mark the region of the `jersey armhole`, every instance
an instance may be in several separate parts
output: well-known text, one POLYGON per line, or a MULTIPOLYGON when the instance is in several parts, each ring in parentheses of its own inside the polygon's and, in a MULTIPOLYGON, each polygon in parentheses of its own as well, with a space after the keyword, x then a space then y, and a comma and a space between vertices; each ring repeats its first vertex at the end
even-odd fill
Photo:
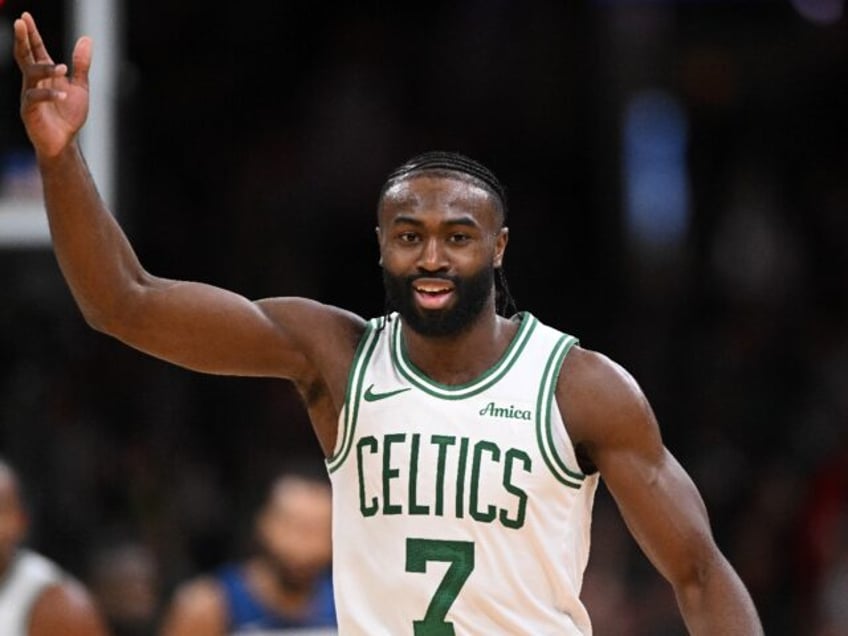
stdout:
POLYGON ((339 417, 336 444, 332 455, 325 460, 326 466, 329 473, 333 473, 344 461, 350 450, 363 382, 368 363, 379 339, 380 334, 384 327, 385 317, 371 319, 367 324, 366 329, 358 343, 349 372, 344 401, 339 417))
POLYGON ((556 479, 566 486, 576 489, 581 487, 586 476, 577 466, 575 457, 567 457, 575 454, 564 452, 563 444, 570 445, 570 439, 564 427, 559 433, 561 442, 557 445, 557 432, 553 430, 553 409, 557 407, 555 397, 557 385, 563 361, 565 357, 578 340, 571 335, 563 334, 556 342, 547 360, 543 373, 537 398, 536 419, 536 434, 541 454, 547 466, 556 479))

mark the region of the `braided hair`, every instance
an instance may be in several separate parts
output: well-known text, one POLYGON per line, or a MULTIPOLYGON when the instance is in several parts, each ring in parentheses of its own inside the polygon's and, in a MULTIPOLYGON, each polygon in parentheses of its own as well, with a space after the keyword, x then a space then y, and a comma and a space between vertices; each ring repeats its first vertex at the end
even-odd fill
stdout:
MULTIPOLYGON (((388 176, 379 193, 380 202, 388 189, 398 182, 423 172, 447 176, 453 173, 458 173, 484 189, 491 194, 497 203, 501 213, 501 225, 505 224, 508 210, 506 191, 504 186, 491 170, 479 162, 458 152, 444 151, 428 151, 412 157, 392 171, 388 176)), ((502 265, 496 269, 495 283, 496 293, 496 309, 501 315, 508 316, 518 311, 509 289, 502 265)))

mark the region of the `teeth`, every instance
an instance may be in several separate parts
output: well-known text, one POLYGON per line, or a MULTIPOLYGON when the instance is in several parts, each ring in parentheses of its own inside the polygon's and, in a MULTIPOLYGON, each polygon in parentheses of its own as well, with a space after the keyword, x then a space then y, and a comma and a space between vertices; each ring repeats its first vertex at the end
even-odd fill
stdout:
POLYGON ((438 288, 416 287, 417 291, 431 294, 448 292, 450 288, 444 287, 438 288))

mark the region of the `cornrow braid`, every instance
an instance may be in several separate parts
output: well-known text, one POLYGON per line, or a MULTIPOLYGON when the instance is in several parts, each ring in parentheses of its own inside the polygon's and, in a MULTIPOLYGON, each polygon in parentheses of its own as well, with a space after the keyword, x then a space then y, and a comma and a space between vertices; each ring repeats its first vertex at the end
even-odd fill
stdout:
POLYGON ((417 172, 442 172, 447 171, 460 173, 472 178, 495 196, 500 205, 504 221, 507 215, 507 202, 506 191, 503 185, 491 170, 477 161, 457 152, 439 151, 427 151, 411 158, 390 173, 380 192, 380 199, 393 184, 417 172))
MULTIPOLYGON (((390 173, 379 193, 380 202, 387 190, 396 183, 417 173, 424 172, 442 173, 453 172, 465 175, 490 192, 498 202, 502 215, 502 224, 506 221, 508 209, 506 191, 504 186, 491 170, 477 161, 458 152, 442 151, 427 151, 409 159, 390 173)), ((498 267, 495 277, 496 297, 496 309, 500 314, 508 317, 517 312, 517 306, 508 286, 503 267, 498 267)), ((386 310, 387 319, 392 309, 387 305, 386 310)))

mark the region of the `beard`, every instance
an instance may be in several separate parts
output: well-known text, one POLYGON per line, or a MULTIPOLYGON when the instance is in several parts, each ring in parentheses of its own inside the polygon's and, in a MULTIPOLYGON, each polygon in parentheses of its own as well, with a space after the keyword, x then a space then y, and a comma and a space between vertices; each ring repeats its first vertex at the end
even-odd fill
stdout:
POLYGON ((431 337, 445 337, 457 335, 470 327, 482 312, 491 296, 494 285, 494 268, 489 266, 466 278, 435 274, 407 276, 394 276, 383 268, 383 279, 388 307, 398 312, 409 327, 420 335, 431 337), (453 307, 441 310, 422 309, 415 304, 413 282, 421 278, 449 280, 454 286, 455 302, 453 307))

